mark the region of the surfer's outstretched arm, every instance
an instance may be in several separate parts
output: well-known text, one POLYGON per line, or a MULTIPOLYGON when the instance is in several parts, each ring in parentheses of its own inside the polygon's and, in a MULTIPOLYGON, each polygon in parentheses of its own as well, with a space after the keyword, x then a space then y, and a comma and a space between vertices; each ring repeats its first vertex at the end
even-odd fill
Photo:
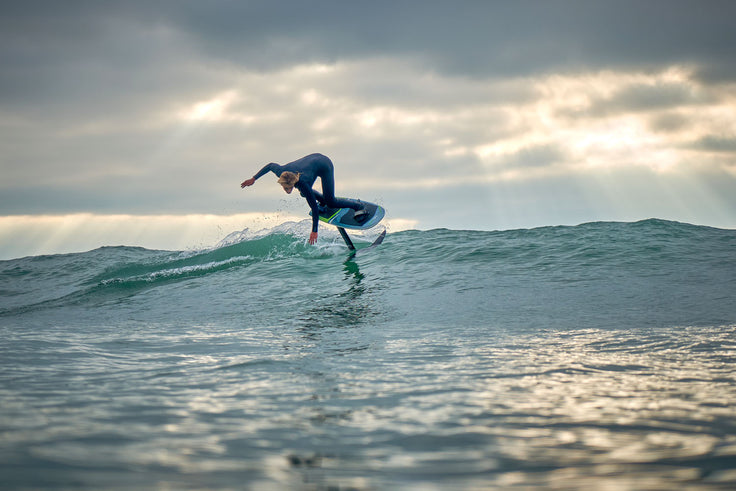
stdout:
POLYGON ((264 175, 269 172, 273 172, 279 177, 282 165, 274 163, 270 163, 265 166, 257 173, 251 178, 247 179, 241 183, 241 188, 253 185, 255 181, 264 175))

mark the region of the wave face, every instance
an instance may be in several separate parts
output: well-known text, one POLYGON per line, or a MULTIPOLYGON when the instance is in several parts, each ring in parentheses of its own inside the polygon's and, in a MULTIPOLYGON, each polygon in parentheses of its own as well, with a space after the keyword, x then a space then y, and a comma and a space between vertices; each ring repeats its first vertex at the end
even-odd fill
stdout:
MULTIPOLYGON (((85 253, 30 257, 0 262, 0 423, 0 471, 10 488, 83 488, 190 487, 193 478, 205 488, 284 487, 373 489, 432 486, 472 489, 613 487, 617 489, 724 489, 736 483, 736 429, 731 408, 736 404, 736 381, 731 372, 736 358, 736 232, 654 219, 631 223, 601 223, 494 232, 439 230, 390 233, 382 245, 352 257, 337 234, 323 229, 318 247, 306 246, 303 235, 285 226, 263 234, 236 233, 212 249, 197 251, 155 251, 131 247, 106 247, 85 253)), ((355 238, 360 249, 370 240, 355 238)))

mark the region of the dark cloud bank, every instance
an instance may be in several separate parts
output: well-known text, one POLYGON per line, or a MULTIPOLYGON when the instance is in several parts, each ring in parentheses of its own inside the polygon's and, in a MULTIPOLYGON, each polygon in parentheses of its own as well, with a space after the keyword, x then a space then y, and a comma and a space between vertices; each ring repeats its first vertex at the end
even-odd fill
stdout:
MULTIPOLYGON (((223 74, 235 79, 240 71, 271 73, 297 64, 346 62, 374 58, 389 58, 456 79, 501 80, 558 73, 572 74, 602 70, 659 71, 671 65, 692 67, 700 83, 716 85, 736 81, 736 60, 731 51, 736 44, 736 1, 503 2, 481 1, 276 2, 272 1, 171 1, 156 2, 32 1, 4 4, 0 24, 0 127, 3 131, 0 162, 6 181, 0 205, 0 214, 82 211, 235 211, 235 205, 211 197, 232 169, 217 168, 193 147, 180 155, 184 168, 153 168, 149 156, 165 135, 147 127, 145 119, 157 117, 151 110, 175 109, 179 100, 203 100, 222 88, 223 74), (208 175, 185 172, 207 166, 208 175), (115 157, 102 162, 102 149, 115 157), (177 194, 177 189, 188 186, 188 194, 177 194)), ((666 108, 668 104, 699 103, 690 92, 674 87, 635 88, 594 105, 588 110, 596 117, 618 111, 666 108)), ((391 86, 385 73, 366 73, 365 95, 372 89, 376 102, 420 98, 421 88, 391 86)), ((503 165, 533 168, 562 161, 566 154, 554 145, 542 145, 509 157, 503 165)), ((244 152, 234 144, 236 129, 224 128, 219 138, 209 133, 199 137, 214 151, 244 152)), ((692 148, 720 153, 734 152, 733 137, 715 134, 692 143, 692 148)), ((656 123, 663 129, 683 126, 673 118, 656 123)), ((267 127, 259 141, 268 142, 276 128, 267 127)), ((436 109, 441 110, 443 101, 435 98, 436 109)), ((427 161, 427 169, 440 164, 427 161)), ((396 143, 387 137, 386 146, 396 143)))

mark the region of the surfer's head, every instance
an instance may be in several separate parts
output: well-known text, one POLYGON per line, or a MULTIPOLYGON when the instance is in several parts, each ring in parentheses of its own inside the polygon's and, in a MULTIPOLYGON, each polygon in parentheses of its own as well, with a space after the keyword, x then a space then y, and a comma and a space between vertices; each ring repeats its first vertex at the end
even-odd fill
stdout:
POLYGON ((279 178, 278 182, 283 188, 286 193, 289 194, 291 193, 295 185, 299 179, 299 174, 288 171, 283 171, 279 178))

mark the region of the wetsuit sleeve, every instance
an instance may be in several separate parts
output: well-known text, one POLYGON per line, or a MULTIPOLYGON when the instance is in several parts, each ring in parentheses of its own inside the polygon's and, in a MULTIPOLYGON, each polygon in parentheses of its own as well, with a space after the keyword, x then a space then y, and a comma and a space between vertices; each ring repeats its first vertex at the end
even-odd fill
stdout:
POLYGON ((277 175, 278 176, 279 175, 278 171, 282 167, 278 164, 274 163, 269 163, 261 169, 258 173, 253 176, 256 180, 258 179, 270 171, 277 175))
POLYGON ((297 186, 300 191, 301 195, 306 199, 312 211, 312 232, 318 232, 319 212, 319 207, 313 191, 310 186, 302 185, 300 181, 297 186))

